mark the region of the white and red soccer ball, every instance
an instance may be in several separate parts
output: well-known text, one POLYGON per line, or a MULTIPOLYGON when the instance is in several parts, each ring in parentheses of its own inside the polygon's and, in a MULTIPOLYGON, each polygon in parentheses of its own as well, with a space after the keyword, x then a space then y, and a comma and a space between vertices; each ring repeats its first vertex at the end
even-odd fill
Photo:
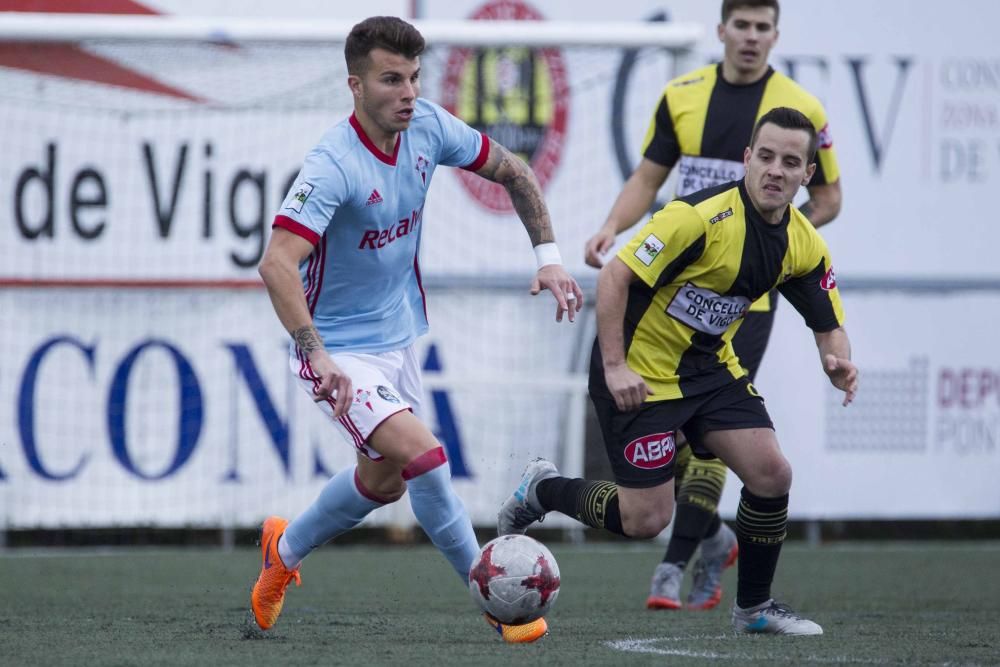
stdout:
POLYGON ((470 570, 469 579, 470 594, 481 609, 503 623, 517 625, 530 622, 545 615, 558 596, 560 584, 559 568, 550 551, 538 541, 523 535, 506 535, 492 540, 482 547, 470 570))

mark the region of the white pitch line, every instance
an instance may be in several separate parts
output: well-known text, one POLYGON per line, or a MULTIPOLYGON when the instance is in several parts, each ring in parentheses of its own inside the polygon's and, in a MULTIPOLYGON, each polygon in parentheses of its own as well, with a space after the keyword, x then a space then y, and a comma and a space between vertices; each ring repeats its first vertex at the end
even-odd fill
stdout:
POLYGON ((844 656, 820 657, 821 656, 793 657, 776 654, 751 654, 739 652, 721 652, 657 646, 657 644, 668 642, 717 641, 741 641, 761 639, 752 637, 740 637, 730 634, 712 636, 702 635, 675 637, 664 637, 644 639, 625 639, 602 642, 604 645, 616 651, 680 657, 688 657, 712 660, 735 661, 744 662, 763 659, 777 662, 833 664, 883 664, 888 661, 881 659, 861 659, 844 656))

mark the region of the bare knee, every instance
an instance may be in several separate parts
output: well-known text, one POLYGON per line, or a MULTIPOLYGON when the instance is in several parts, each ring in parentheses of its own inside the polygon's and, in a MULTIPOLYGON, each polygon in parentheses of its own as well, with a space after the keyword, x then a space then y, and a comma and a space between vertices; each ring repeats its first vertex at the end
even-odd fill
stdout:
POLYGON ((764 497, 778 497, 787 494, 791 488, 792 478, 792 469, 790 464, 783 456, 779 455, 770 459, 755 472, 754 479, 745 482, 750 490, 755 494, 764 497))
POLYGON ((400 475, 399 468, 388 461, 370 462, 359 463, 358 472, 355 481, 361 494, 373 500, 386 504, 393 503, 403 496, 406 491, 406 484, 400 475))
POLYGON ((369 438, 368 444, 385 458, 386 462, 396 465, 401 470, 416 459, 430 451, 442 446, 425 424, 408 411, 401 411, 390 417, 379 425, 369 438))
POLYGON ((626 536, 635 539, 649 539, 655 537, 669 525, 671 518, 671 513, 666 513, 654 510, 654 511, 626 514, 622 514, 622 529, 626 536))
POLYGON ((380 482, 374 491, 380 498, 384 499, 386 503, 391 503, 400 499, 406 493, 406 483, 400 476, 395 479, 388 479, 380 482))

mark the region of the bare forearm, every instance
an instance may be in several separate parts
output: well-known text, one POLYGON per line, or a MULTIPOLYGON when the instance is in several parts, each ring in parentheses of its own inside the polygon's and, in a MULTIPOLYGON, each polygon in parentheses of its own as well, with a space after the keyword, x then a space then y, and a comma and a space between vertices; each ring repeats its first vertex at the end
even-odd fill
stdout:
POLYGON ((550 216, 539 183, 528 165, 501 145, 493 141, 490 148, 490 154, 485 165, 477 173, 481 176, 502 185, 509 194, 513 206, 528 234, 533 246, 555 241, 550 216))
POLYGON ((831 331, 823 333, 815 333, 815 338, 821 361, 829 354, 831 354, 839 359, 851 359, 851 349, 849 340, 846 331, 843 327, 839 327, 831 331))
POLYGON ((820 354, 821 367, 828 377, 833 386, 845 392, 842 405, 847 406, 853 401, 857 393, 859 384, 859 370, 851 360, 850 344, 846 332, 842 326, 829 332, 815 334, 817 346, 820 354))
POLYGON ((672 167, 659 164, 644 157, 625 183, 611 210, 603 227, 604 231, 620 234, 633 226, 649 212, 655 200, 657 193, 669 175, 672 167))
POLYGON ((623 326, 628 296, 628 281, 611 266, 617 260, 614 260, 599 273, 597 285, 596 313, 598 337, 604 368, 625 364, 625 356, 623 326))
POLYGON ((548 210, 543 198, 541 189, 534 175, 526 165, 519 174, 503 184, 508 192, 515 210, 530 238, 533 246, 541 244, 554 242, 555 238, 548 210))
POLYGON ((840 212, 842 198, 840 185, 839 181, 835 183, 809 188, 810 198, 799 209, 801 213, 807 217, 814 227, 818 228, 832 221, 840 212))
POLYGON ((261 265, 260 271, 276 314, 298 347, 306 354, 323 347, 322 341, 314 325, 307 306, 299 274, 295 268, 281 263, 264 261, 261 265))
POLYGON ((617 235, 629 229, 648 213, 653 204, 658 188, 652 186, 633 174, 626 182, 611 209, 604 224, 604 229, 617 235))

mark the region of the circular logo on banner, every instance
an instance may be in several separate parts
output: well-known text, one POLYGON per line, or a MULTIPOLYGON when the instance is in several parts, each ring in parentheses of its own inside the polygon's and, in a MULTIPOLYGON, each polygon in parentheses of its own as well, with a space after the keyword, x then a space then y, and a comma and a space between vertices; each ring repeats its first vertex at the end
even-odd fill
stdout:
MULTIPOLYGON (((448 111, 526 160, 532 168, 543 190, 552 177, 560 161, 567 127, 569 96, 566 68, 561 52, 554 48, 535 49, 511 46, 494 48, 453 48, 449 52, 445 69, 441 103, 448 111)), ((482 206, 499 213, 508 213, 513 210, 505 188, 460 169, 457 175, 465 188, 482 206)), ((470 16, 474 20, 543 20, 541 13, 519 0, 495 0, 484 5, 470 16)))

